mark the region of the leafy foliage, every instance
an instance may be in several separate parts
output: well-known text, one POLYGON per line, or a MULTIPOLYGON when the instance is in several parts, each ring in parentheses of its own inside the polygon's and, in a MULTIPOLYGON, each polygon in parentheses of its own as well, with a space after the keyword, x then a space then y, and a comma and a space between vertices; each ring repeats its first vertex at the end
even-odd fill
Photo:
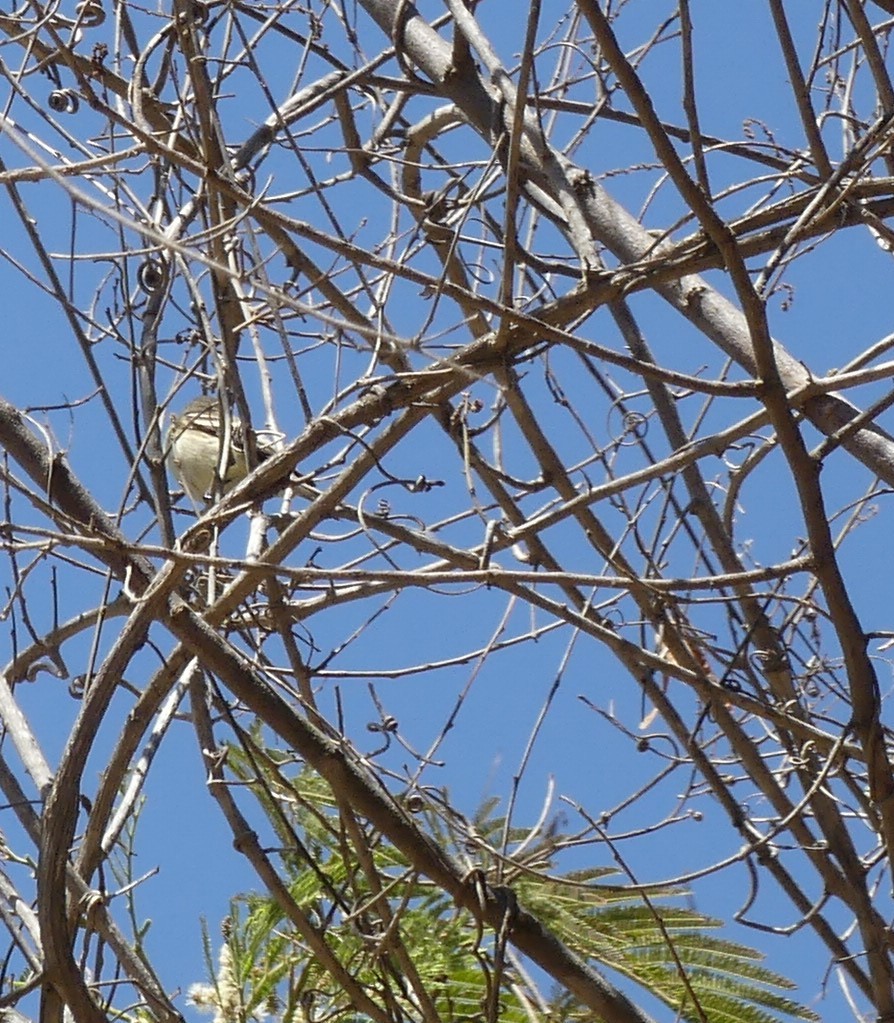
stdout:
MULTIPOLYGON (((341 964, 363 985, 387 989, 411 1019, 418 1008, 401 976, 402 962, 392 951, 397 943, 405 950, 442 1019, 478 1019, 498 984, 501 1021, 594 1019, 564 993, 544 994, 520 959, 505 956, 497 936, 483 932, 469 912, 458 910, 441 892, 414 876, 407 862, 384 838, 366 835, 373 858, 364 870, 346 837, 331 795, 317 776, 305 770, 292 778, 275 766, 279 758, 269 749, 262 758, 270 767, 261 786, 254 782, 266 815, 275 821, 282 839, 297 833, 312 862, 288 852, 288 891, 295 904, 319 921, 328 945, 341 964)), ((525 847, 520 856, 499 856, 491 843, 507 826, 492 800, 468 823, 451 814, 449 826, 432 806, 418 811, 433 839, 459 857, 473 850, 477 871, 509 875, 515 896, 583 958, 628 978, 693 1023, 771 1023, 785 1017, 815 1021, 815 1014, 779 993, 794 987, 787 979, 762 966, 759 952, 715 935, 720 922, 677 903, 687 893, 678 889, 637 889, 611 882, 619 873, 613 866, 555 873, 563 838, 553 820, 538 837, 510 828, 508 843, 525 847)), ((345 993, 288 924, 284 911, 266 895, 246 894, 235 899, 224 926, 225 966, 237 983, 243 1020, 272 1012, 284 1021, 309 1017, 350 1021, 357 1019, 345 993)), ((232 747, 227 760, 242 781, 251 778, 246 754, 232 747)), ((225 987, 221 968, 216 972, 218 991, 225 987)))

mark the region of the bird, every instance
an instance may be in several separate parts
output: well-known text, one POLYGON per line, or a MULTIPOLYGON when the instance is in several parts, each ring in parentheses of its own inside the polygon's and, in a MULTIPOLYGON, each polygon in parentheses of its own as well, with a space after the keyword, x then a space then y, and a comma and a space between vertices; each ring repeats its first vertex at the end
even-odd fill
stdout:
MULTIPOLYGON (((222 400, 219 396, 207 395, 194 399, 178 414, 171 416, 166 439, 169 463, 174 475, 195 505, 200 505, 230 490, 248 474, 248 465, 245 455, 243 426, 238 418, 221 421, 222 400), (224 459, 220 448, 228 439, 228 449, 224 459), (218 494, 215 484, 220 483, 218 494)), ((267 446, 257 445, 258 460, 268 458, 273 451, 267 446)))

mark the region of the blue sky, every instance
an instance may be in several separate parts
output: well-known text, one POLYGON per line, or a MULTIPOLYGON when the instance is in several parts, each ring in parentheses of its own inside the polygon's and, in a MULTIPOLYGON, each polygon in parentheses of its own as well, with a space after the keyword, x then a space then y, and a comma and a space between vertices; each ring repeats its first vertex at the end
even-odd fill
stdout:
MULTIPOLYGON (((379 745, 369 683, 414 750, 428 750, 455 709, 457 717, 421 781, 445 788, 467 814, 492 795, 508 798, 541 710, 549 707, 518 783, 517 825, 536 821, 548 791, 574 831, 577 801, 593 816, 622 803, 661 768, 657 751, 637 752, 638 722, 649 709, 624 667, 603 647, 567 626, 545 632, 551 619, 494 589, 443 585, 438 593, 408 588, 389 606, 377 597, 322 613, 307 624, 315 645, 301 648, 318 673, 320 708, 333 715, 339 699, 348 732, 362 753, 379 745), (475 657, 496 639, 535 635, 485 659, 475 657), (457 658, 439 671, 409 671, 413 666, 457 658), (588 702, 617 717, 629 734, 588 708, 588 702), (336 652, 345 638, 372 618, 363 634, 336 652)), ((137 906, 154 921, 148 942, 168 986, 185 986, 204 977, 197 918, 206 917, 213 935, 231 894, 254 884, 204 789, 204 770, 187 721, 177 721, 165 739, 147 785, 136 871, 161 868, 141 889, 137 906)), ((64 316, 42 290, 43 272, 5 199, 0 287, 8 299, 2 394, 48 424, 76 471, 106 509, 127 508, 122 526, 132 538, 157 539, 149 512, 127 507, 127 468, 64 316)), ((767 308, 773 334, 817 376, 843 365, 889 332, 889 258, 868 232, 853 229, 819 240, 784 269, 784 284, 767 308)), ((697 95, 702 132, 732 141, 769 139, 792 151, 805 147, 765 5, 694 3, 697 95)), ((132 275, 142 241, 137 231, 74 203, 56 181, 19 186, 75 306, 92 306, 84 325, 113 398, 132 434, 135 385, 130 337, 102 334, 135 286, 116 275, 116 253, 128 246, 132 275)), ((413 260, 413 221, 400 220, 398 244, 386 246, 391 214, 386 198, 363 182, 331 184, 346 167, 339 128, 325 108, 298 123, 304 167, 286 145, 275 147, 259 167, 256 189, 282 198, 274 207, 392 258, 413 260), (309 185, 308 172, 329 183, 323 194, 309 185)), ((613 820, 619 833, 655 829, 621 845, 640 880, 667 880, 735 853, 741 841, 707 794, 687 801, 701 816, 658 828, 690 783, 685 765, 613 820)), ((521 367, 525 392, 567 462, 593 457, 593 437, 617 474, 644 464, 644 451, 621 442, 616 408, 567 351, 521 367), (555 399, 554 380, 583 418, 576 423, 555 399)), ((571 156, 635 214, 647 203, 646 226, 664 227, 688 216, 670 181, 659 181, 652 150, 639 128, 599 119, 571 156)), ((387 456, 386 472, 410 480, 422 474, 444 485, 420 495, 396 485, 351 496, 369 510, 382 498, 409 525, 442 523, 471 504, 462 458, 440 429, 429 424, 387 456)), ((735 538, 746 563, 769 565, 798 551, 805 529, 779 452, 757 469, 735 514, 735 538)), ((236 69, 223 85, 220 107, 229 145, 236 147, 287 97, 322 73, 323 63, 311 57, 300 74, 294 46, 267 36, 257 48, 271 92, 251 88, 252 68, 236 69)), ((852 598, 867 630, 890 630, 891 583, 877 564, 887 536, 887 497, 880 495, 840 552, 852 598)), ((327 330, 310 310, 290 327, 311 406, 317 414, 370 365, 370 354, 354 339, 315 346, 304 337, 327 330)), ((409 357, 417 368, 468 338, 455 305, 433 302, 416 283, 396 282, 384 305, 390 328, 401 337, 426 339, 409 357)), ((723 363, 713 346, 650 292, 632 296, 631 307, 658 360, 676 370, 716 377, 723 363)), ((770 966, 802 982, 800 996, 810 1000, 824 982, 825 960, 804 927, 790 939, 732 926, 725 933, 768 952, 770 966)), ((51 763, 55 764, 79 706, 64 681, 44 676, 17 691, 51 763)), ((175 339, 190 323, 189 295, 179 282, 162 319, 158 390, 163 399, 181 384, 194 353, 175 339)), ((679 43, 676 39, 654 48, 639 70, 662 119, 682 126, 679 43)), ((85 104, 56 130, 20 99, 11 99, 8 117, 49 138, 64 158, 82 159, 63 131, 85 141, 104 121, 85 104)), ((826 460, 822 477, 830 514, 858 499, 873 481, 851 457, 839 451, 826 460)), ((296 564, 341 565, 369 547, 340 523, 328 523, 296 555, 296 564)), ((306 426, 272 332, 263 336, 278 423, 288 441, 306 426)), ((722 873, 693 884, 693 901, 702 912, 728 919, 749 897, 745 875, 722 873)), ((476 11, 507 67, 514 68, 525 25, 491 0, 476 11)), ((707 403, 696 395, 677 404, 691 429, 720 429, 754 410, 752 402, 707 403)), ((103 580, 60 565, 56 612, 63 620, 98 598, 103 580)), ((567 522, 548 535, 568 570, 601 574, 605 564, 567 522)), ((444 137, 444 154, 466 163, 469 183, 485 178, 488 149, 464 130, 444 137)), ((510 475, 530 479, 538 470, 519 430, 505 414, 499 439, 510 475)), ((497 515, 480 487, 481 509, 437 531, 451 543, 474 546, 497 515)), ((141 156, 127 162, 120 197, 129 216, 151 203, 152 179, 141 156)), ((626 50, 644 43, 657 23, 654 5, 629 4, 616 29, 626 50)), ((777 926, 792 925, 796 916, 765 878, 750 917, 777 926)), ((738 156, 716 154, 708 161, 717 190, 753 174, 738 156)), ((623 351, 623 340, 604 309, 579 331, 588 340, 623 351)), ((656 487, 639 511, 644 536, 672 533, 656 487)), ((721 503, 734 460, 752 450, 746 446, 702 467, 721 503)), ((245 347, 241 374, 255 415, 262 418, 262 372, 245 347)), ((666 575, 688 575, 697 562, 691 545, 668 541, 666 575)), ((469 384, 469 398, 482 401, 472 426, 483 424, 500 396, 491 379, 469 384)), ((624 371, 608 367, 604 376, 635 410, 650 407, 624 371)), ((804 63, 815 44, 817 13, 791 13, 804 63)), ((719 205, 724 214, 745 213, 768 189, 763 184, 732 194, 719 205)), ((314 456, 321 484, 341 467, 325 463, 338 451, 352 458, 359 448, 347 438, 314 456)), ((476 272, 485 292, 500 278, 500 252, 484 247, 476 272)), ((166 654, 161 637, 159 651, 144 650, 127 681, 139 688, 166 654)), ((388 43, 361 11, 356 14, 362 49, 368 58, 388 43)), ((72 674, 85 672, 93 636, 84 635, 63 651, 72 674)), ((396 742, 380 762, 400 775, 414 775, 419 765, 396 742)), ((336 257, 307 242, 306 249, 340 283, 352 278, 336 257)), ((563 260, 569 252, 556 231, 546 227, 537 246, 563 260)), ((823 130, 833 160, 841 157, 840 120, 829 116, 823 130)), ((28 164, 7 128, 0 152, 10 167, 28 164)), ((115 704, 104 738, 111 745, 130 704, 125 696, 115 704)), ((853 81, 853 99, 868 116, 873 112, 866 75, 853 81)), ((223 541, 233 558, 244 551, 245 525, 237 522, 223 541)), ((565 864, 611 863, 610 853, 591 846, 565 864)), ((610 530, 623 531, 622 513, 605 502, 596 510, 610 530)), ((887 391, 884 380, 851 396, 862 408, 887 391)), ((581 124, 578 116, 562 115, 554 137, 563 142, 581 124)), ((417 97, 407 112, 414 122, 443 100, 417 97)), ((722 608, 695 610, 708 631, 723 625, 722 608)), ((541 37, 568 5, 544 2, 541 37)), ((288 276, 281 259, 268 253, 267 272, 278 285, 288 276)), ((32 603, 52 584, 47 565, 38 566, 32 603)), ((847 1011, 831 984, 820 1012, 847 1011)), ((656 423, 646 435, 658 458, 668 452, 656 423)), ((634 640, 640 632, 627 604, 618 623, 634 640)), ((733 292, 723 272, 711 271, 706 281, 730 297, 733 292)), ((101 205, 100 182, 78 181, 84 196, 101 205)), ((48 628, 54 611, 37 603, 36 631, 48 628)), ((171 403, 175 410, 198 391, 191 380, 171 403)), ((670 692, 695 715, 697 707, 673 681, 670 692)), ((548 50, 537 69, 544 89, 553 57, 548 50)), ((888 662, 878 660, 882 692, 891 689, 888 662)), ((493 559, 506 568, 524 567, 505 550, 493 559)), ((207 277, 192 263, 212 318, 207 277)), ((102 765, 102 748, 85 776, 91 787, 102 765)), ((592 81, 585 81, 570 98, 592 100, 592 81)), ((27 87, 42 96, 52 85, 34 76, 27 87)), ((114 640, 114 621, 98 641, 101 652, 114 640)), ((691 218, 674 232, 675 240, 697 230, 691 218)), ((359 125, 381 115, 359 104, 359 125)), ((541 493, 524 502, 529 515, 546 500, 541 493)), ((594 459, 585 470, 596 481, 605 467, 594 459)), ((403 552, 398 559, 408 570, 422 564, 403 552)), ((441 170, 426 168, 426 179, 436 188, 441 170)), ((364 293, 351 296, 366 313, 371 303, 364 293)), ((750 785, 742 783, 742 801, 754 806, 750 785)), ((163 46, 147 64, 158 75, 163 46)), ((436 274, 433 256, 418 264, 436 274)), ((139 318, 116 325, 140 330, 139 318)), ((558 292, 572 285, 557 275, 558 292)), ((399 74, 393 61, 380 73, 399 74)), ((434 16, 441 3, 421 6, 434 16)))

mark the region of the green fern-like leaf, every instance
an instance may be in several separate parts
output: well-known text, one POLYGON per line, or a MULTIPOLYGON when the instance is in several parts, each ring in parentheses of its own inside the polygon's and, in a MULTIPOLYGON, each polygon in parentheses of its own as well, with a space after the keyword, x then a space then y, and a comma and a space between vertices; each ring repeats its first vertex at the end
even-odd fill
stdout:
POLYGON ((705 1017, 713 1023, 737 1020, 758 1023, 776 1023, 781 1015, 810 1021, 819 1019, 813 1012, 779 993, 795 987, 787 978, 761 965, 762 956, 755 950, 708 933, 721 925, 719 921, 663 900, 680 892, 650 891, 648 906, 639 893, 625 893, 612 886, 604 891, 597 885, 581 886, 580 875, 569 875, 567 881, 523 879, 515 885, 521 901, 580 955, 599 965, 608 966, 644 987, 686 1019, 696 1021, 705 1017), (702 1012, 692 1004, 694 995, 702 1012))
MULTIPOLYGON (((511 959, 495 969, 494 935, 481 931, 471 914, 459 911, 441 891, 417 876, 403 855, 375 832, 360 834, 366 865, 362 868, 355 854, 358 823, 351 821, 355 844, 347 840, 337 805, 322 779, 308 771, 287 778, 272 752, 259 749, 250 764, 242 751, 233 749, 228 764, 243 781, 249 780, 283 847, 283 877, 295 906, 316 923, 331 953, 357 984, 379 997, 384 990, 407 1018, 418 1018, 420 989, 444 1020, 478 1019, 498 984, 499 1018, 507 1023, 530 1023, 530 1019, 584 1021, 595 1018, 562 993, 544 1017, 544 1000, 530 980, 514 970, 511 959), (370 867, 378 887, 370 888, 370 867), (265 765, 260 785, 257 764, 265 765)), ((561 874, 555 862, 562 841, 555 821, 534 835, 505 825, 491 800, 470 821, 430 811, 416 817, 437 843, 458 857, 472 853, 485 876, 500 870, 501 883, 509 882, 521 903, 582 958, 629 979, 665 1003, 681 1019, 698 1023, 778 1023, 786 1017, 810 1022, 818 1017, 785 995, 794 985, 764 966, 757 951, 719 937, 720 922, 679 904, 684 891, 668 887, 645 890, 616 883, 617 869, 603 865, 561 874)), ((313 1015, 344 1023, 360 1019, 345 992, 296 933, 282 911, 268 896, 248 895, 233 903, 229 940, 247 1019, 258 1018, 276 1002, 283 1023, 313 1015)))

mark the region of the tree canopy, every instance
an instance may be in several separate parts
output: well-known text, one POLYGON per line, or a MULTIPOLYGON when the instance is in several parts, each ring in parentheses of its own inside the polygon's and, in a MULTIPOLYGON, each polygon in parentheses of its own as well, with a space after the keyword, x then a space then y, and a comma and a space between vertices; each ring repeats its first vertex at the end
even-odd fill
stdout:
POLYGON ((356 0, 42 4, 25 0, 0 13, 4 102, 0 122, 5 370, 0 392, 7 657, 0 689, 5 1009, 43 1020, 178 1019, 189 1013, 180 966, 200 943, 190 887, 214 883, 230 912, 205 924, 207 975, 188 1002, 229 1020, 695 1020, 815 1019, 815 1012, 894 1018, 890 854, 894 842, 887 505, 894 479, 888 273, 894 239, 894 90, 887 65, 894 6, 889 0, 741 4, 356 0), (175 898, 159 898, 154 868, 173 871, 175 898))

